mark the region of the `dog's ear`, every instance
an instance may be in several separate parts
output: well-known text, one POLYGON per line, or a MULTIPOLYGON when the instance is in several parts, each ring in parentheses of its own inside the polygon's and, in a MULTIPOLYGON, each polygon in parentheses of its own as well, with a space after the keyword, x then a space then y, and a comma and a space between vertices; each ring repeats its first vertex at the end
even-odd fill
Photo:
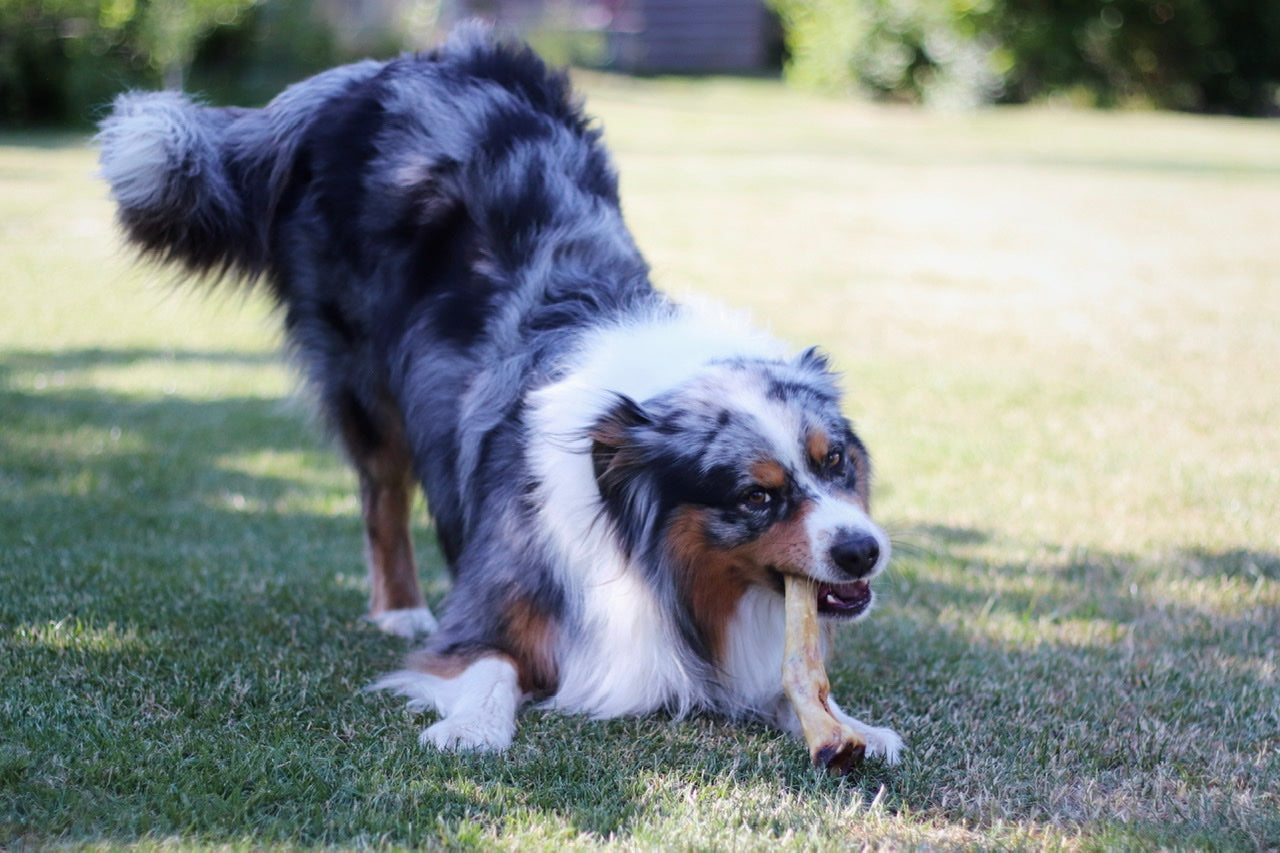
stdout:
POLYGON ((618 394, 613 406, 593 426, 589 432, 592 443, 591 453, 595 476, 602 493, 606 498, 620 486, 621 473, 628 465, 628 458, 635 455, 625 452, 633 442, 635 429, 653 424, 652 419, 642 406, 627 396, 618 394))

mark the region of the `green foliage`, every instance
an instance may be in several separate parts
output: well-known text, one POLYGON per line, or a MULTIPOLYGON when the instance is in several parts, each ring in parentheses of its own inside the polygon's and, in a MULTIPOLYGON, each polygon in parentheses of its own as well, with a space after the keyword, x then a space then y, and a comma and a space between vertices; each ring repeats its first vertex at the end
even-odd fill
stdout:
POLYGON ((1081 86, 1102 106, 1129 100, 1145 101, 1160 107, 1253 114, 1274 112, 1280 79, 1280 3, 1246 0, 1077 0, 1044 6, 1035 0, 1003 0, 1004 10, 998 22, 1000 39, 1017 59, 1016 71, 1008 79, 1012 99, 1023 100, 1047 92, 1081 86))
MULTIPOLYGON (((1142 104, 1164 108, 1267 115, 1280 107, 1280 2, 1252 0, 845 0, 768 0, 783 21, 790 58, 786 77, 797 86, 825 91, 864 92, 879 98, 959 107, 988 102, 1025 102, 1061 94, 1090 105, 1142 104)), ((0 123, 86 123, 115 92, 130 86, 186 86, 225 101, 260 103, 285 84, 321 68, 362 55, 387 55, 405 47, 410 32, 430 30, 441 4, 409 3, 397 13, 421 20, 388 20, 371 36, 360 21, 364 5, 321 4, 313 0, 0 0, 0 123)), ((537 46, 562 61, 598 59, 602 47, 565 26, 536 31, 537 46)))
MULTIPOLYGON (((329 23, 314 13, 314 3, 304 0, 17 0, 0 0, 0 121, 17 124, 87 123, 116 92, 129 87, 187 88, 220 94, 234 100, 261 100, 298 77, 350 57, 338 48, 329 23)), ((381 50, 394 50, 399 44, 386 44, 381 50)))
POLYGON ((1280 79, 1280 4, 1237 0, 1073 0, 1049 4, 1029 0, 771 0, 784 22, 791 58, 786 74, 796 85, 830 91, 865 90, 882 97, 947 103, 989 101, 1022 102, 1060 93, 1079 94, 1095 105, 1143 103, 1166 108, 1264 114, 1276 111, 1280 79))
MULTIPOLYGON (((239 26, 217 27, 202 41, 192 61, 187 89, 204 94, 215 102, 252 105, 265 103, 287 85, 315 72, 363 54, 363 44, 352 50, 345 49, 326 22, 312 13, 312 3, 307 0, 267 0, 252 6, 239 26)), ((384 52, 395 52, 396 44, 381 47, 384 52)))
POLYGON ((86 104, 105 99, 113 88, 109 80, 137 80, 145 63, 128 46, 134 28, 130 19, 113 16, 98 0, 52 0, 43 3, 32 0, 0 0, 0 122, 26 121, 45 122, 63 121, 76 115, 86 104))
POLYGON ((786 72, 790 80, 804 87, 838 91, 863 89, 882 97, 966 105, 989 99, 998 93, 1002 63, 993 39, 985 35, 993 0, 807 0, 775 0, 774 5, 784 22, 791 59, 786 72))
POLYGON ((166 88, 182 89, 185 71, 192 61, 199 39, 217 25, 230 26, 236 24, 243 11, 258 0, 150 0, 141 6, 135 6, 135 0, 103 0, 106 5, 132 6, 140 20, 140 46, 149 57, 152 65, 161 71, 166 88))
POLYGON ((116 91, 131 85, 164 85, 179 89, 199 43, 214 27, 234 25, 257 0, 0 0, 0 119, 13 122, 83 122, 116 91))

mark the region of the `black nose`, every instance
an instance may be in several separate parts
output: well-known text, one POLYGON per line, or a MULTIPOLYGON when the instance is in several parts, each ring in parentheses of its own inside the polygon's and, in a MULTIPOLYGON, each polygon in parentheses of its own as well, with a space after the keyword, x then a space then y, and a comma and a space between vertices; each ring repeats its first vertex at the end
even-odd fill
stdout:
POLYGON ((858 531, 842 531, 837 537, 830 550, 831 559, 838 567, 856 579, 864 578, 872 572, 879 558, 880 552, 879 542, 871 535, 858 531))

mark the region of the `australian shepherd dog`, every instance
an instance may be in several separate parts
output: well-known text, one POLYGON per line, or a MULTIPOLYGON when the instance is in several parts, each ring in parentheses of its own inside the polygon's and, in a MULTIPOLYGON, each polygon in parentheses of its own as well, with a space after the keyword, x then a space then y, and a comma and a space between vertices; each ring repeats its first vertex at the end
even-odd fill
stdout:
MULTIPOLYGON (((783 575, 811 577, 827 627, 865 615, 874 603, 870 582, 889 560, 889 540, 868 515, 870 470, 867 452, 841 412, 837 377, 816 349, 796 353, 727 312, 676 303, 658 292, 622 218, 612 161, 561 72, 551 71, 525 46, 501 42, 481 26, 463 26, 433 53, 341 66, 290 87, 262 109, 210 108, 177 93, 124 93, 100 126, 100 162, 127 237, 144 254, 214 279, 229 275, 263 283, 281 307, 288 340, 358 476, 371 590, 370 616, 385 631, 430 639, 378 685, 437 715, 421 740, 444 750, 503 750, 513 741, 518 708, 527 701, 590 717, 704 711, 760 720, 797 733, 797 719, 782 691, 783 575), (410 533, 411 498, 421 484, 453 582, 436 621, 419 588, 410 533)), ((867 739, 867 754, 895 761, 903 744, 895 732, 851 719, 832 702, 831 710, 867 739)))

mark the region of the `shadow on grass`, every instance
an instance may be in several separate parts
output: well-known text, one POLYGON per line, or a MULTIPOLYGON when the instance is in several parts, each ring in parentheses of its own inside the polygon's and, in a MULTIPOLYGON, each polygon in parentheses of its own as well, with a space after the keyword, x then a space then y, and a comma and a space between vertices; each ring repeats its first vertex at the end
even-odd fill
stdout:
MULTIPOLYGON (((912 748, 899 769, 871 762, 843 781, 813 772, 800 745, 765 729, 710 718, 589 721, 534 711, 524 714, 513 750, 502 756, 446 756, 419 749, 415 733, 427 720, 407 717, 395 700, 359 692, 377 673, 393 666, 403 646, 363 624, 359 517, 348 497, 339 464, 302 420, 261 399, 134 398, 84 387, 22 392, 0 390, 0 622, 7 674, 0 686, 0 840, 117 842, 176 835, 201 843, 478 844, 517 831, 628 841, 678 837, 663 821, 696 820, 701 797, 733 804, 733 820, 761 838, 800 837, 835 814, 847 822, 875 798, 884 813, 935 825, 1051 827, 1150 844, 1259 844, 1280 828, 1265 799, 1280 771, 1257 757, 1279 747, 1273 643, 1280 626, 1275 607, 1248 604, 1249 589, 1271 589, 1280 555, 1241 550, 1176 552, 1156 566, 1129 556, 1071 551, 1031 566, 975 558, 966 548, 991 544, 986 532, 935 525, 905 531, 918 544, 883 581, 885 603, 873 618, 843 634, 831 669, 834 693, 857 717, 901 730, 912 748), (226 466, 227 457, 245 454, 301 455, 307 470, 260 476, 226 466), (1207 601, 1187 581, 1242 602, 1235 608, 1207 601), (1242 811, 1242 795, 1262 804, 1242 811)), ((0 355, 0 381, 9 375, 153 361, 265 363, 256 354, 92 351, 0 355)), ((443 571, 424 530, 417 531, 428 583, 438 597, 443 571)), ((831 838, 874 841, 836 823, 831 838)))
POLYGON ((25 525, 39 527, 69 516, 72 502, 80 497, 128 517, 131 510, 147 515, 157 501, 184 501, 189 506, 215 504, 248 489, 259 502, 273 503, 301 490, 291 477, 253 477, 228 467, 227 459, 251 453, 322 453, 317 430, 274 400, 255 397, 194 400, 156 390, 154 397, 79 386, 74 373, 80 369, 158 364, 180 370, 185 363, 261 366, 277 363, 267 354, 176 352, 144 350, 79 350, 55 353, 0 353, 0 470, 7 480, 10 510, 26 515, 25 525), (25 381, 20 390, 14 377, 34 374, 38 391, 25 381), (41 513, 43 503, 58 510, 41 513))

